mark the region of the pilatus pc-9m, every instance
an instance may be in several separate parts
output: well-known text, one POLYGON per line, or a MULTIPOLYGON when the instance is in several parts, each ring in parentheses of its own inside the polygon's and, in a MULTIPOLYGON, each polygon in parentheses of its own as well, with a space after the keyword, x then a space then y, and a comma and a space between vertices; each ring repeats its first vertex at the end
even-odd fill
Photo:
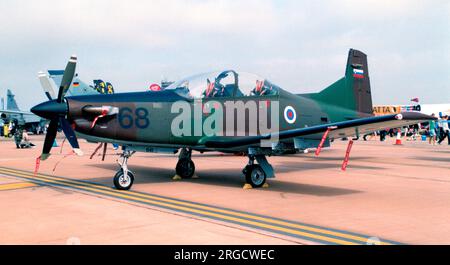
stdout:
POLYGON ((266 182, 266 178, 274 178, 274 170, 266 158, 283 148, 299 150, 318 146, 323 138, 327 147, 330 139, 357 136, 386 128, 394 128, 408 125, 433 118, 420 113, 410 112, 393 115, 377 116, 372 115, 372 102, 366 54, 352 48, 349 53, 344 77, 318 93, 300 94, 291 93, 263 78, 252 74, 236 72, 232 70, 195 76, 178 81, 161 91, 153 91, 101 95, 65 96, 74 76, 77 58, 71 57, 64 72, 57 98, 40 104, 32 108, 32 112, 51 121, 44 143, 41 159, 45 160, 49 156, 59 125, 61 127, 75 153, 81 155, 77 137, 83 138, 90 142, 112 143, 122 146, 123 152, 119 161, 120 168, 114 177, 114 184, 117 189, 129 189, 133 184, 134 176, 127 166, 128 159, 137 151, 180 153, 175 172, 182 178, 191 178, 196 168, 190 156, 193 150, 202 152, 215 151, 234 153, 239 152, 248 155, 248 161, 243 170, 246 182, 255 187, 260 187, 266 182))

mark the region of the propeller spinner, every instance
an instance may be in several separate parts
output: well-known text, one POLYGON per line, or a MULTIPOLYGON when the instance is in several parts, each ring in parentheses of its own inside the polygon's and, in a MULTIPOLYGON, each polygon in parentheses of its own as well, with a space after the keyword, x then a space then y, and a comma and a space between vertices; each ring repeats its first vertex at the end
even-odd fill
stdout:
POLYGON ((56 137, 58 125, 61 125, 64 133, 74 152, 78 155, 82 155, 75 133, 70 124, 66 118, 68 111, 68 106, 64 99, 64 97, 72 82, 75 72, 77 57, 73 54, 69 60, 65 69, 64 74, 59 89, 57 99, 44 102, 32 108, 30 111, 39 116, 50 120, 50 122, 45 139, 42 154, 40 158, 41 160, 45 160, 50 156, 50 152, 56 137))

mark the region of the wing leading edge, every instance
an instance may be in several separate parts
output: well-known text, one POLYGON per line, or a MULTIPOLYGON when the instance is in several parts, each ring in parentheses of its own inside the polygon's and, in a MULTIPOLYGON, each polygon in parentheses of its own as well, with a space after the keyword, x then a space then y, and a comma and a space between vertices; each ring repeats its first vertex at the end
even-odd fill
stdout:
POLYGON ((26 115, 34 115, 33 113, 25 111, 9 110, 0 110, 0 113, 11 114, 26 115))
POLYGON ((219 148, 234 147, 257 144, 262 140, 268 140, 278 137, 279 140, 290 138, 317 134, 325 132, 329 128, 333 128, 330 133, 330 137, 343 137, 355 135, 358 133, 363 134, 372 132, 388 128, 396 128, 434 119, 434 117, 417 112, 402 112, 404 113, 370 117, 332 123, 317 125, 309 127, 287 130, 276 133, 254 136, 230 137, 212 137, 202 140, 201 144, 202 144, 209 148, 219 148))

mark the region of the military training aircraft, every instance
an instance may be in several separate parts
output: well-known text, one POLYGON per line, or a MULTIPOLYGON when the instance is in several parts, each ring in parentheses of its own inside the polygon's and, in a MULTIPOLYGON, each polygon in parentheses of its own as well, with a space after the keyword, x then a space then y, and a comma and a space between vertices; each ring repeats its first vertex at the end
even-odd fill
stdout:
POLYGON ((118 160, 120 167, 113 179, 115 188, 125 190, 132 186, 135 176, 128 168, 128 159, 137 151, 179 153, 176 174, 183 178, 191 178, 194 174, 195 166, 191 156, 193 150, 202 152, 215 151, 230 153, 242 152, 248 156, 248 162, 243 171, 247 183, 254 187, 264 186, 266 179, 275 177, 274 170, 265 157, 272 155, 280 144, 292 145, 297 150, 323 145, 328 146, 330 140, 346 137, 357 136, 386 128, 397 128, 434 118, 417 112, 411 112, 379 116, 374 116, 372 112, 372 100, 367 61, 367 56, 359 50, 350 49, 344 77, 318 93, 300 94, 293 94, 265 79, 256 75, 228 70, 221 72, 197 75, 176 82, 161 91, 152 91, 125 93, 72 96, 65 95, 73 80, 77 59, 75 55, 71 57, 64 71, 57 97, 32 108, 32 112, 51 121, 48 130, 40 159, 44 160, 49 156, 59 124, 76 154, 82 155, 76 136, 91 142, 113 143, 122 146, 123 152, 118 160))

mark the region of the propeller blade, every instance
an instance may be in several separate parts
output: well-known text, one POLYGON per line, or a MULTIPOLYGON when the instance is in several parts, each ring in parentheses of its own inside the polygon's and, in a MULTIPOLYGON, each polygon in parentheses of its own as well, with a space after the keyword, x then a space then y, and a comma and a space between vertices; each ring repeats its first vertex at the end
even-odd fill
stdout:
POLYGON ((52 120, 51 120, 48 128, 44 143, 43 150, 41 157, 41 160, 43 160, 47 159, 50 155, 50 151, 52 147, 56 137, 58 124, 58 119, 54 119, 52 120))
POLYGON ((64 72, 60 86, 58 93, 57 103, 61 103, 63 99, 72 82, 75 72, 77 57, 74 55, 72 55, 69 60, 65 69, 64 72))
POLYGON ((49 100, 52 100, 56 98, 55 94, 54 84, 50 79, 50 77, 44 72, 39 72, 38 75, 41 85, 45 93, 45 94, 49 100))
POLYGON ((76 154, 80 156, 84 154, 83 153, 79 147, 79 145, 74 131, 69 123, 64 117, 60 117, 59 120, 62 127, 64 133, 73 150, 76 154))

